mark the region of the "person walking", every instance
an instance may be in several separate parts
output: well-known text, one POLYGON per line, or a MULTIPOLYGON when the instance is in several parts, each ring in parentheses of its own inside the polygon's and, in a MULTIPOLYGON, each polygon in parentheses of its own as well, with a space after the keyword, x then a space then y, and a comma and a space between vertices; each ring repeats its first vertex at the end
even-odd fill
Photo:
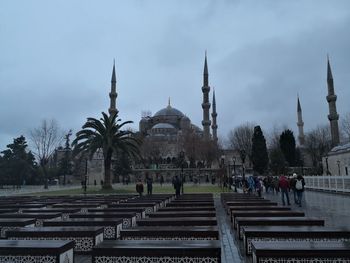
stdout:
POLYGON ((164 177, 162 174, 160 177, 160 184, 161 188, 164 182, 164 177))
POLYGON ((287 204, 290 205, 289 194, 289 189, 290 187, 288 179, 282 174, 279 179, 279 185, 278 183, 279 188, 281 191, 282 203, 284 207, 285 205, 285 196, 287 200, 287 204))
POLYGON ((140 197, 142 197, 143 191, 144 191, 144 187, 142 182, 141 179, 138 179, 138 181, 136 185, 136 190, 140 197))
POLYGON ((259 197, 261 197, 261 195, 263 187, 263 183, 262 179, 257 177, 255 181, 255 185, 256 191, 257 192, 259 197))
POLYGON ((153 181, 152 177, 147 176, 146 180, 147 186, 147 193, 148 195, 152 195, 153 185, 153 181))
POLYGON ((248 179, 248 194, 250 195, 255 189, 255 182, 253 176, 249 176, 248 179))
POLYGON ((296 179, 295 187, 296 191, 297 198, 297 202, 296 203, 300 206, 298 207, 302 207, 301 201, 302 203, 302 198, 304 190, 305 182, 304 177, 303 179, 302 175, 298 175, 296 179))
POLYGON ((175 176, 175 177, 173 181, 173 185, 175 190, 176 197, 179 197, 180 196, 181 184, 181 180, 177 177, 179 176, 175 176))
POLYGON ((297 204, 298 204, 297 195, 296 189, 295 187, 297 179, 297 174, 295 173, 293 173, 293 175, 291 179, 290 180, 290 188, 293 192, 294 203, 297 204))

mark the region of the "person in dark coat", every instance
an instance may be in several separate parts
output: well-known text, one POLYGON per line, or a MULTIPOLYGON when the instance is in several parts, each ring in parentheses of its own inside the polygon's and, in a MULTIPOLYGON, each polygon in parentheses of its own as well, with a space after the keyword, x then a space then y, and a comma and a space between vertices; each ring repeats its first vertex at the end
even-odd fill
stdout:
POLYGON ((144 187, 142 181, 139 179, 136 185, 136 190, 140 197, 142 196, 144 189, 144 187))
POLYGON ((181 180, 177 177, 179 176, 175 176, 174 181, 173 179, 173 184, 175 191, 175 193, 177 197, 180 196, 181 184, 181 180))
POLYGON ((152 177, 147 176, 146 182, 147 186, 147 193, 148 195, 152 195, 153 185, 153 181, 152 177))

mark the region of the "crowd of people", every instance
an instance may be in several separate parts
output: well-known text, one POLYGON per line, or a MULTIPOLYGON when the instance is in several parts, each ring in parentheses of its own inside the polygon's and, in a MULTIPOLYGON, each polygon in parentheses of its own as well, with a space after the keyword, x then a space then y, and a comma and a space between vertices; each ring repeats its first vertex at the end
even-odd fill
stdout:
MULTIPOLYGON (((305 187, 305 181, 302 175, 293 173, 293 175, 288 177, 283 174, 278 177, 267 176, 263 178, 256 176, 249 176, 244 178, 240 181, 233 181, 233 179, 227 183, 231 186, 235 184, 242 187, 244 193, 251 194, 256 193, 260 197, 264 191, 267 193, 271 192, 276 194, 281 193, 281 199, 283 205, 291 205, 289 193, 292 192, 295 205, 296 204, 302 207, 302 200, 303 194, 305 187)), ((177 176, 175 176, 172 181, 176 196, 180 195, 182 184, 181 179, 177 176)), ((147 189, 147 195, 152 195, 153 187, 153 178, 146 174, 145 182, 147 189)), ((141 197, 144 191, 144 186, 142 181, 139 177, 136 184, 136 190, 141 197)), ((160 183, 162 185, 164 181, 162 176, 160 183)))
POLYGON ((302 175, 298 175, 294 172, 293 175, 288 177, 283 174, 278 177, 267 176, 263 179, 260 177, 249 176, 243 179, 241 183, 244 193, 251 194, 255 192, 260 196, 264 189, 266 193, 270 193, 269 192, 278 194, 280 192, 283 205, 291 205, 289 194, 291 191, 293 194, 294 203, 301 207, 303 194, 305 187, 305 181, 302 175))

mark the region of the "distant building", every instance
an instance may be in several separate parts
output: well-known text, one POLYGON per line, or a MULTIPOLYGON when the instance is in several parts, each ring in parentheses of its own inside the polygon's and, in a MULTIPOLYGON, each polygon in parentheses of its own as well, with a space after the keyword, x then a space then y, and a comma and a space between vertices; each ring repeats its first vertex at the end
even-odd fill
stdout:
MULTIPOLYGON (((212 141, 217 142, 217 117, 215 95, 214 93, 213 98, 212 120, 211 121, 209 112, 211 105, 209 102, 209 94, 210 90, 207 57, 205 53, 202 91, 203 95, 203 99, 202 108, 203 112, 202 129, 192 123, 189 117, 171 105, 170 98, 167 107, 158 111, 151 117, 149 111, 142 113, 142 117, 139 123, 139 132, 144 141, 144 145, 150 150, 159 150, 158 154, 162 159, 174 160, 183 149, 183 142, 186 134, 193 133, 207 141, 212 141), (210 127, 212 130, 212 136, 210 132, 210 127)), ((103 156, 101 151, 97 151, 91 160, 87 160, 87 176, 88 184, 100 184, 104 177, 103 162, 103 156)), ((116 105, 117 92, 116 87, 116 78, 115 65, 113 65, 111 84, 109 113, 112 114, 118 111, 116 105)))
POLYGON ((340 175, 349 175, 350 171, 350 143, 334 147, 326 156, 322 158, 323 167, 323 171, 324 175, 333 175, 331 176, 340 175))

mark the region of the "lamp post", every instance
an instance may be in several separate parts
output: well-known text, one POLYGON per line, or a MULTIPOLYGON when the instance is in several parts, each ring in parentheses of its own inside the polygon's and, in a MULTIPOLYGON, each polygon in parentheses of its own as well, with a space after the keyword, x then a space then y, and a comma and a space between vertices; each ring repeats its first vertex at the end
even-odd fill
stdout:
POLYGON ((88 173, 87 175, 88 171, 88 168, 87 170, 88 166, 88 160, 86 159, 85 165, 85 169, 84 184, 84 196, 86 196, 87 190, 87 179, 88 173))
POLYGON ((183 170, 184 156, 184 152, 182 151, 180 152, 181 168, 181 193, 184 194, 184 175, 183 170))
POLYGON ((234 178, 234 191, 237 192, 237 184, 236 171, 235 169, 236 157, 232 157, 233 164, 234 178))
POLYGON ((221 178, 222 188, 226 187, 225 186, 225 155, 222 155, 221 158, 221 178))
POLYGON ((327 154, 325 158, 326 164, 326 175, 329 175, 329 171, 328 160, 328 156, 327 154))
POLYGON ((340 177, 340 160, 337 160, 338 170, 338 174, 340 177))
POLYGON ((245 162, 246 154, 245 150, 241 149, 243 150, 240 150, 240 155, 242 162, 242 179, 244 182, 245 178, 245 162))

